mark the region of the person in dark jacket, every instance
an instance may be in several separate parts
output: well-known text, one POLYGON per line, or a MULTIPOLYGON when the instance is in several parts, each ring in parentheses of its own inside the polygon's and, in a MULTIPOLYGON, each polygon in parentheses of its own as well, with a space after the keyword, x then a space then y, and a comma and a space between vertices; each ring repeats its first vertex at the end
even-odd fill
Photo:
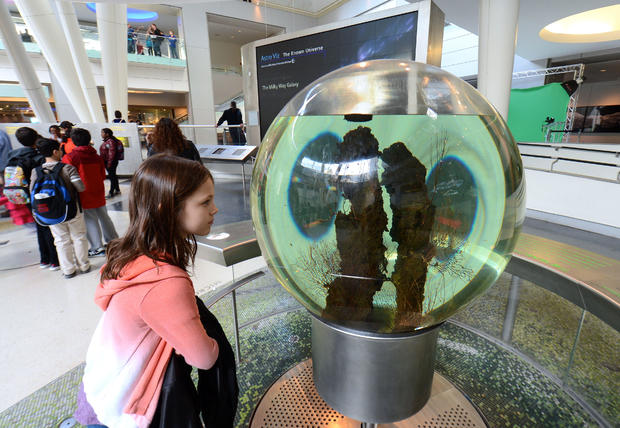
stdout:
POLYGON ((211 313, 201 299, 196 296, 196 300, 201 322, 209 336, 218 342, 219 354, 215 364, 208 370, 198 370, 198 391, 194 386, 191 376, 192 367, 185 362, 184 358, 175 352, 171 356, 163 381, 157 408, 149 428, 185 427, 190 428, 202 428, 204 423, 205 428, 227 428, 233 426, 237 408, 239 390, 237 381, 235 357, 232 347, 216 317, 211 313), (202 415, 202 423, 199 416, 202 415))
POLYGON ((115 119, 112 120, 113 123, 125 123, 127 122, 123 119, 122 114, 119 110, 115 110, 114 115, 115 115, 115 119))
POLYGON ((157 123, 149 139, 150 145, 147 154, 149 157, 155 154, 166 153, 179 156, 191 160, 201 162, 200 155, 195 145, 184 137, 179 127, 172 119, 166 118, 162 118, 157 123))
POLYGON ((156 24, 152 24, 147 32, 148 37, 151 37, 153 46, 153 51, 155 56, 161 56, 161 44, 165 37, 163 32, 157 28, 156 24))
MULTIPOLYGON (((4 167, 9 166, 20 166, 29 185, 32 172, 35 168, 42 165, 45 161, 45 157, 40 154, 36 149, 35 143, 40 137, 38 133, 33 129, 28 127, 21 127, 15 133, 15 137, 24 147, 13 150, 9 152, 6 164, 4 167)), ((53 237, 49 228, 50 227, 42 226, 35 222, 40 255, 40 267, 52 270, 60 270, 59 261, 53 237)), ((28 204, 28 209, 32 211, 30 204, 28 204)))
POLYGON ((236 107, 236 101, 231 101, 229 109, 225 110, 221 117, 219 119, 217 123, 218 128, 225 120, 228 125, 241 125, 241 127, 236 126, 234 127, 230 127, 229 130, 231 137, 233 145, 240 145, 245 144, 245 134, 242 138, 243 130, 242 128, 243 122, 241 110, 236 107))
POLYGON ((120 158, 120 154, 118 148, 119 141, 114 137, 113 132, 110 128, 103 128, 101 131, 101 137, 104 141, 100 147, 100 156, 102 157, 108 177, 110 181, 110 188, 109 193, 105 198, 111 198, 117 195, 121 194, 118 178, 116 172, 120 158))

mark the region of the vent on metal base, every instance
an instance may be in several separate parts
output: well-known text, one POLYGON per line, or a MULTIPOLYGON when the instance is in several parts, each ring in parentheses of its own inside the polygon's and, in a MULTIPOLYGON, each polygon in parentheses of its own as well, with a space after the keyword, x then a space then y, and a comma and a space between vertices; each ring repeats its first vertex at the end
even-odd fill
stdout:
MULTIPOLYGON (((250 424, 250 428, 360 428, 360 422, 344 416, 327 405, 318 394, 314 385, 312 360, 306 360, 286 372, 266 393, 257 407, 250 424)), ((405 420, 392 423, 375 425, 380 428, 437 428, 442 427, 453 428, 457 427, 474 428, 486 426, 482 418, 463 394, 439 374, 435 373, 433 380, 433 387, 430 398, 426 406, 416 414, 405 420)))

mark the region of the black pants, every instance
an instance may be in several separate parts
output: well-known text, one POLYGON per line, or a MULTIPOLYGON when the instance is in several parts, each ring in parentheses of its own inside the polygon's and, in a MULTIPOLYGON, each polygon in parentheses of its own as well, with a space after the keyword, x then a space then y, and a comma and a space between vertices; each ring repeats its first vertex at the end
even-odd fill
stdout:
POLYGON ((229 128, 229 132, 231 136, 231 141, 232 145, 245 145, 245 136, 241 137, 243 133, 240 128, 236 127, 233 128, 229 128))
POLYGON ((161 56, 161 41, 157 41, 157 40, 153 42, 153 47, 155 57, 156 56, 161 56))
POLYGON ((110 194, 114 191, 116 191, 120 192, 120 190, 118 178, 116 173, 117 165, 118 167, 118 162, 114 162, 109 169, 106 167, 107 174, 110 181, 110 194))
POLYGON ((37 236, 40 254, 40 263, 47 264, 53 264, 58 266, 59 262, 58 257, 54 243, 54 239, 49 228, 49 227, 42 226, 35 222, 36 226, 37 236))

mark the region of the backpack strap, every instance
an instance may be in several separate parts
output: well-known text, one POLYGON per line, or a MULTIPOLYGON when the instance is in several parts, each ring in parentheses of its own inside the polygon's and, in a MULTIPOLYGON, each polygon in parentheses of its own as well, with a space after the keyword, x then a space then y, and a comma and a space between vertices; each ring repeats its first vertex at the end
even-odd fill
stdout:
POLYGON ((52 170, 52 172, 56 174, 60 174, 62 169, 65 164, 61 163, 63 162, 58 162, 54 167, 52 170))

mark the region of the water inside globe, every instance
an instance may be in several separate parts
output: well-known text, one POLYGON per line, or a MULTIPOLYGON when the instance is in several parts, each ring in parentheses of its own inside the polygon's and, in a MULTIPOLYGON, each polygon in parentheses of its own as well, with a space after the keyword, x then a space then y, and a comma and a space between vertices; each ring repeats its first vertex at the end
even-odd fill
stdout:
POLYGON ((259 156, 253 177, 252 210, 263 254, 278 280, 315 315, 338 324, 373 332, 387 333, 412 331, 437 324, 492 285, 506 265, 521 225, 524 192, 520 161, 501 119, 487 115, 433 115, 339 115, 278 117, 265 137, 261 151, 270 155, 259 156))

